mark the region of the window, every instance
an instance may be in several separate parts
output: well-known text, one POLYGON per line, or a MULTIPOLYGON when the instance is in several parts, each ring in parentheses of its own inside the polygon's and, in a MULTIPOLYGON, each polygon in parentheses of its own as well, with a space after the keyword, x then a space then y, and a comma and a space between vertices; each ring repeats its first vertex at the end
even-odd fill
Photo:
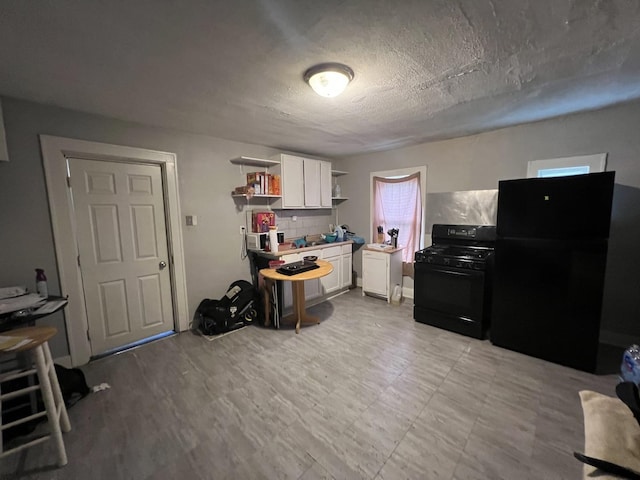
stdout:
POLYGON ((377 241, 378 226, 382 227, 385 240, 389 240, 388 231, 394 228, 398 228, 398 244, 405 247, 402 253, 403 261, 407 263, 413 262, 414 252, 424 247, 424 206, 426 178, 426 166, 406 169, 371 173, 371 237, 373 242, 377 241))
POLYGON ((564 176, 585 174, 605 171, 607 154, 588 155, 541 160, 529 161, 528 163, 527 178, 542 178, 564 176))

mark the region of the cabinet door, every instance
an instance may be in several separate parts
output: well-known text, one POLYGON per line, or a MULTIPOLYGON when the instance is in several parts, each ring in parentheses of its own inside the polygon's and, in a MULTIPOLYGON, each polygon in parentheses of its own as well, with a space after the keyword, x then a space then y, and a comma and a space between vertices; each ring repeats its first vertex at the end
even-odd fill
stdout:
MULTIPOLYGON (((322 290, 319 278, 305 281, 305 300, 316 298, 322 295, 322 290)), ((304 256, 315 256, 318 258, 322 258, 322 250, 311 250, 300 253, 300 259, 302 260, 304 256)))
POLYGON ((321 207, 320 191, 320 178, 321 168, 320 161, 311 159, 307 159, 303 159, 304 181, 304 205, 307 207, 321 207))
POLYGON ((320 161, 320 199, 321 207, 332 208, 332 184, 331 167, 331 163, 327 161, 320 161))
POLYGON ((335 257, 331 257, 324 259, 328 262, 333 266, 333 270, 330 274, 320 278, 321 283, 324 291, 324 294, 328 294, 338 290, 341 288, 341 257, 336 255, 335 257))
POLYGON ((341 275, 341 281, 340 285, 342 288, 346 287, 350 287, 352 283, 352 254, 341 255, 341 269, 340 267, 341 275))
POLYGON ((378 294, 386 297, 388 293, 388 254, 367 251, 363 251, 363 291, 378 294))
POLYGON ((389 295, 391 295, 396 284, 402 287, 403 272, 402 269, 402 251, 398 251, 389 255, 389 264, 388 268, 389 272, 388 274, 389 278, 389 295))
POLYGON ((305 204, 304 193, 304 158, 290 155, 281 155, 281 178, 282 202, 283 208, 303 208, 305 204))

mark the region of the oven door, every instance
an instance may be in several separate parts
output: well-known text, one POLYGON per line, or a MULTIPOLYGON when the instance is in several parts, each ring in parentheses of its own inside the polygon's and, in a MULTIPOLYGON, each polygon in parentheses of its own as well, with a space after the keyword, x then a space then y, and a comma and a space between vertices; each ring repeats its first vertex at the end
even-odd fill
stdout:
POLYGON ((414 320, 478 338, 482 338, 488 325, 485 321, 485 272, 481 271, 424 263, 415 263, 414 296, 414 320))

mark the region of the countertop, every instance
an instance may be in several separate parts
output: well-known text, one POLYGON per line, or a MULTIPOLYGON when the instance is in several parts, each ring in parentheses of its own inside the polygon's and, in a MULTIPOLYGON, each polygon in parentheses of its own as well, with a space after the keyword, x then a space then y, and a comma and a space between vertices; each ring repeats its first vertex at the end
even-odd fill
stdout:
POLYGON ((399 246, 395 248, 388 248, 380 249, 382 248, 369 247, 366 243, 363 248, 363 250, 372 251, 390 254, 399 251, 403 250, 405 247, 403 246, 399 246))
POLYGON ((277 252, 259 252, 259 253, 276 257, 284 255, 297 253, 301 253, 327 248, 334 246, 339 246, 347 244, 352 244, 355 242, 352 240, 344 240, 346 241, 327 243, 321 243, 316 245, 299 248, 295 248, 284 250, 280 250, 277 252))

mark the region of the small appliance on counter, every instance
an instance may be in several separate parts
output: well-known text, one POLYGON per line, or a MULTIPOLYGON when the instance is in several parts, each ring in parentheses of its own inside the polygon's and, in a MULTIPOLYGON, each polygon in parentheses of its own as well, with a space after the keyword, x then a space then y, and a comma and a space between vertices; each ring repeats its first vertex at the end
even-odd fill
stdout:
POLYGON ((250 233, 246 234, 247 248, 249 250, 263 250, 266 248, 268 236, 268 231, 263 233, 250 233))
MULTIPOLYGON (((264 232, 262 233, 249 233, 246 235, 247 247, 248 250, 260 250, 265 251, 270 244, 269 239, 269 232, 264 232)), ((278 244, 284 244, 284 239, 285 233, 281 231, 277 231, 278 244)))
POLYGON ((398 243, 399 229, 397 228, 391 228, 387 233, 390 237, 390 242, 389 240, 390 245, 394 248, 398 248, 398 243))

